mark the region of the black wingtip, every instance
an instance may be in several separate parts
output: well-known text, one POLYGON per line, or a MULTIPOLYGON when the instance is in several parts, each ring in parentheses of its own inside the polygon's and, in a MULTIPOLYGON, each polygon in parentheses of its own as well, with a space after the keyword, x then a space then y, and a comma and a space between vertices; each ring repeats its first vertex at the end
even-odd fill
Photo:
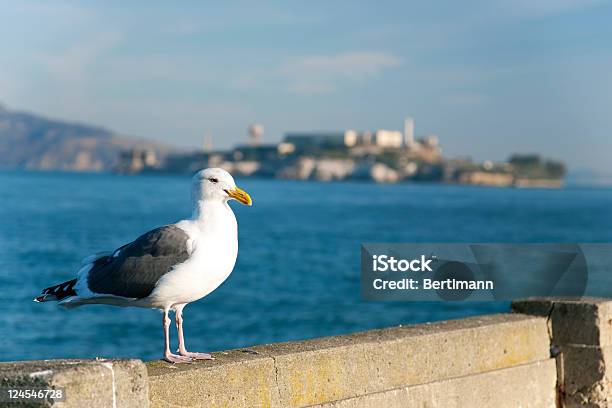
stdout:
POLYGON ((36 302, 59 301, 67 297, 75 295, 74 286, 76 285, 77 279, 74 279, 43 289, 42 294, 33 299, 36 302))
POLYGON ((33 301, 39 303, 39 302, 43 302, 55 300, 58 300, 56 296, 52 294, 43 294, 33 299, 33 301))

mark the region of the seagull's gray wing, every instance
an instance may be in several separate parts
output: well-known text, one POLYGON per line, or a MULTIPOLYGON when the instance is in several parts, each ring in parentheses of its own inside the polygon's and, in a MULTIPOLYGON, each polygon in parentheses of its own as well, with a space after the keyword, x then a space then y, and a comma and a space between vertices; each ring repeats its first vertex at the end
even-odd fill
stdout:
POLYGON ((87 277, 88 289, 97 294, 106 294, 130 298, 143 298, 150 295, 159 279, 177 265, 185 261, 190 257, 187 247, 188 235, 181 229, 172 224, 145 233, 134 241, 119 248, 111 254, 97 258, 93 263, 87 277))

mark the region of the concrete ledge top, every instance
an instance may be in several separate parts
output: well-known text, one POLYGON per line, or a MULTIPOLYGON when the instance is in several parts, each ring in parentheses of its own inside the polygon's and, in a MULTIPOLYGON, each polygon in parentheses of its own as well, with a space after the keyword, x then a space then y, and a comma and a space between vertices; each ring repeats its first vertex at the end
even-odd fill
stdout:
POLYGON ((5 362, 0 363, 0 384, 9 385, 17 385, 22 382, 26 385, 35 379, 45 381, 53 378, 59 374, 64 374, 75 371, 82 371, 86 372, 94 369, 101 368, 108 370, 129 369, 140 369, 145 366, 141 360, 133 359, 64 359, 60 360, 33 360, 27 361, 5 362))
POLYGON ((247 349, 213 353, 216 360, 177 365, 156 361, 147 363, 152 407, 161 407, 173 404, 180 406, 268 406, 299 407, 319 404, 392 389, 491 371, 549 359, 549 339, 545 318, 518 314, 499 314, 442 322, 376 330, 346 335, 294 342, 255 346, 247 349))
POLYGON ((519 299, 512 302, 512 310, 521 313, 525 313, 535 315, 540 315, 544 316, 549 314, 553 305, 564 305, 572 307, 579 307, 583 309, 593 309, 601 307, 608 307, 612 308, 612 299, 605 298, 587 297, 580 298, 570 297, 533 297, 531 298, 519 299))
POLYGON ((384 342, 409 339, 413 337, 436 335, 452 332, 456 333, 461 331, 482 330, 490 326, 511 325, 518 323, 526 323, 541 324, 542 320, 535 316, 514 313, 488 315, 423 324, 392 327, 349 334, 297 341, 268 344, 227 351, 211 353, 216 359, 211 361, 200 361, 189 364, 182 364, 174 365, 161 360, 155 360, 146 363, 149 376, 157 376, 196 369, 211 368, 226 364, 232 364, 289 354, 314 352, 363 344, 380 344, 384 342))
POLYGON ((546 317, 550 326, 555 345, 573 345, 606 346, 612 345, 612 298, 529 298, 512 302, 512 310, 516 312, 546 317))

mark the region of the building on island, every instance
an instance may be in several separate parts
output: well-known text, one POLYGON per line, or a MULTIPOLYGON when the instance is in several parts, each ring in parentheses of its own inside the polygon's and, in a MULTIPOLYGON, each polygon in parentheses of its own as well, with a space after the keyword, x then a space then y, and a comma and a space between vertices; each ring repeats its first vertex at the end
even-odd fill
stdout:
POLYGON ((205 167, 222 167, 237 176, 248 176, 328 181, 335 180, 368 180, 387 183, 404 181, 452 183, 495 186, 542 187, 561 187, 566 170, 563 163, 544 159, 536 155, 514 155, 505 163, 486 161, 482 163, 474 162, 469 158, 448 159, 443 157, 438 137, 432 134, 417 138, 415 134, 414 119, 405 118, 403 131, 383 129, 359 131, 354 129, 326 132, 289 132, 280 143, 262 143, 264 126, 256 123, 249 126, 247 142, 228 150, 213 151, 212 142, 206 143, 203 150, 174 154, 163 158, 161 162, 154 152, 143 149, 134 149, 124 152, 115 170, 122 173, 154 172, 191 173, 205 167))
POLYGON ((160 164, 157 154, 154 149, 142 148, 133 148, 123 151, 120 155, 118 164, 114 167, 114 171, 129 174, 142 172, 142 171, 155 168, 160 164))
POLYGON ((291 144, 297 149, 319 147, 337 147, 352 146, 354 138, 352 131, 347 131, 343 132, 302 132, 288 133, 284 139, 284 143, 291 144))
MULTIPOLYGON (((359 131, 351 129, 340 132, 296 132, 288 133, 284 139, 283 144, 292 144, 296 150, 305 148, 338 147, 345 147, 349 148, 366 146, 395 149, 406 148, 410 149, 419 147, 419 142, 415 142, 414 131, 414 120, 411 118, 406 118, 404 124, 404 132, 397 130, 380 129, 373 131, 359 131)), ((434 143, 428 137, 424 141, 428 148, 437 146, 437 138, 434 143)))

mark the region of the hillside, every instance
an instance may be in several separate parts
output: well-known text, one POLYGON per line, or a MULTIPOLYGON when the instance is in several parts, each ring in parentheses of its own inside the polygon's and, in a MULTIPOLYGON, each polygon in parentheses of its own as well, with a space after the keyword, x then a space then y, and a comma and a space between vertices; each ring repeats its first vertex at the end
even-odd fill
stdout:
POLYGON ((120 151, 133 147, 152 149, 162 158, 175 150, 169 146, 147 140, 120 136, 105 128, 50 119, 34 114, 8 110, 0 105, 0 169, 50 170, 65 171, 108 171, 118 163, 120 151))

